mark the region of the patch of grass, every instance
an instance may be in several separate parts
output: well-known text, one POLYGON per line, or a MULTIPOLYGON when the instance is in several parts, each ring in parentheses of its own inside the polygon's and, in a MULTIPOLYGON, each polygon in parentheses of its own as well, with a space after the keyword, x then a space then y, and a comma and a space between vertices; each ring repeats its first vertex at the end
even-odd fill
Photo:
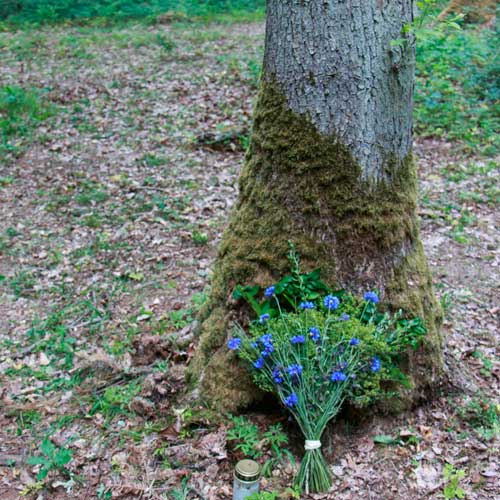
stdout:
MULTIPOLYGON (((32 326, 27 332, 27 336, 31 343, 36 345, 35 352, 44 352, 50 361, 51 365, 58 368, 69 369, 73 368, 73 361, 76 348, 76 339, 71 336, 71 327, 76 318, 78 324, 82 323, 88 328, 90 334, 100 327, 105 315, 95 308, 92 303, 86 300, 82 300, 55 311, 42 321, 35 321, 32 326)), ((59 383, 65 385, 64 380, 59 383)))
POLYGON ((193 311, 190 307, 185 309, 182 309, 170 311, 168 318, 168 322, 169 326, 176 330, 180 330, 190 324, 194 319, 193 315, 193 311))
POLYGON ((229 73, 240 81, 245 83, 255 90, 257 89, 259 85, 262 65, 261 66, 262 54, 258 56, 237 56, 224 54, 217 57, 218 62, 227 66, 229 73))
POLYGON ((487 378, 491 377, 494 368, 494 364, 491 358, 481 350, 477 348, 473 353, 474 358, 479 359, 483 366, 479 369, 480 373, 483 377, 487 378))
POLYGON ((135 396, 138 395, 141 389, 141 380, 134 380, 124 385, 116 385, 107 388, 102 395, 96 396, 89 414, 93 415, 100 412, 108 421, 119 415, 126 415, 130 414, 129 405, 135 396))
POLYGON ((93 213, 90 214, 85 216, 84 216, 81 221, 81 225, 88 227, 92 229, 96 229, 101 227, 103 222, 102 218, 99 214, 93 213))
POLYGON ((192 234, 191 232, 191 237, 194 244, 198 246, 203 246, 207 244, 209 239, 208 235, 205 233, 198 230, 193 230, 192 234))
POLYGON ((95 232, 93 241, 90 245, 77 248, 70 253, 71 259, 79 260, 87 257, 91 257, 93 258, 97 256, 102 252, 110 252, 108 253, 116 252, 120 250, 129 250, 132 248, 130 244, 126 242, 113 242, 109 241, 109 235, 104 232, 95 232))
POLYGON ((105 190, 97 183, 90 181, 83 181, 79 187, 79 193, 75 196, 75 200, 77 204, 81 205, 88 206, 106 201, 108 199, 108 195, 105 190))
POLYGON ((8 282, 10 288, 16 298, 33 296, 34 292, 34 288, 36 283, 36 279, 32 273, 27 271, 23 271, 15 274, 8 282))
POLYGON ((497 26, 496 30, 484 29, 464 29, 446 33, 428 28, 422 32, 417 49, 417 56, 415 106, 416 131, 419 135, 442 137, 462 143, 465 149, 471 152, 480 152, 486 155, 493 155, 498 151, 500 144, 498 132, 500 125, 500 60, 498 56, 500 49, 500 38, 497 26))
POLYGON ((467 209, 463 209, 460 213, 459 217, 454 219, 452 222, 452 229, 450 234, 455 241, 461 244, 465 244, 469 243, 469 238, 465 230, 468 227, 474 225, 477 220, 477 217, 467 209))
POLYGON ((456 183, 472 178, 494 176, 498 166, 495 161, 489 161, 483 164, 474 162, 472 162, 465 164, 453 164, 444 168, 442 172, 448 181, 456 183))
POLYGON ((139 161, 148 167, 156 167, 164 165, 169 162, 168 161, 165 157, 160 155, 156 155, 152 153, 146 153, 139 161))
POLYGON ((491 440, 500 434, 500 405, 496 404, 484 396, 476 396, 464 401, 464 405, 458 408, 458 416, 473 429, 479 437, 485 440, 491 440))
POLYGON ((4 177, 0 177, 0 188, 3 188, 13 183, 14 182, 14 178, 10 176, 6 176, 4 177))
POLYGON ((23 149, 32 139, 34 131, 39 124, 54 114, 56 109, 54 105, 44 98, 43 92, 35 88, 27 89, 17 86, 2 86, 0 89, 0 156, 9 153, 16 155, 20 153, 23 149))
POLYGON ((33 410, 19 411, 15 417, 17 425, 17 435, 20 436, 25 429, 30 429, 41 421, 42 417, 40 413, 36 410, 32 409, 33 410))

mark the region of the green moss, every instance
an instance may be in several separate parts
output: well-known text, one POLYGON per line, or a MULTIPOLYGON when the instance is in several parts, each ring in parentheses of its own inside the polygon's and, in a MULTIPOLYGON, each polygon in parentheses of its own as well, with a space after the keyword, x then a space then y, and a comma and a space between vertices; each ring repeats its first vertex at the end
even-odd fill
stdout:
MULTIPOLYGON (((426 320, 431 331, 428 356, 421 362, 440 365, 440 340, 437 336, 436 304, 433 298, 429 273, 419 238, 416 215, 417 181, 413 157, 399 160, 388 155, 382 178, 373 182, 361 181, 361 169, 345 146, 339 143, 334 136, 326 137, 319 133, 306 117, 297 115, 289 109, 282 94, 275 84, 263 81, 254 115, 254 125, 249 151, 239 180, 240 196, 222 240, 213 278, 211 295, 203 320, 199 347, 190 370, 192 382, 201 376, 201 391, 207 402, 232 410, 251 401, 255 390, 248 382, 248 376, 240 372, 224 346, 231 321, 245 322, 244 310, 230 298, 236 284, 256 283, 265 286, 288 272, 288 241, 292 239, 301 257, 304 270, 320 267, 326 283, 356 291, 369 288, 378 288, 393 307, 408 306, 409 313, 417 313, 426 320), (238 372, 238 380, 234 388, 223 381, 234 377, 238 372)), ((428 378, 423 384, 417 381, 416 387, 430 386, 428 378)))

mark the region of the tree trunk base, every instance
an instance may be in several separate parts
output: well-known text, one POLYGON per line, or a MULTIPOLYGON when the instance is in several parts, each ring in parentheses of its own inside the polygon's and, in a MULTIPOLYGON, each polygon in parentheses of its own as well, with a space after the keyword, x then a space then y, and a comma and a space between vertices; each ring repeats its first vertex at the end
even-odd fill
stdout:
POLYGON ((322 277, 330 286, 360 293, 369 290, 379 290, 384 305, 393 310, 402 308, 408 316, 421 316, 429 332, 418 351, 409 352, 403 368, 412 382, 412 389, 402 392, 400 400, 387 402, 386 409, 395 411, 410 407, 426 397, 439 380, 442 368, 441 310, 432 293, 432 281, 420 239, 416 212, 417 184, 415 164, 411 155, 403 159, 387 156, 383 175, 372 182, 361 180, 361 168, 345 146, 333 136, 326 137, 317 131, 307 118, 291 111, 277 85, 271 82, 263 82, 255 111, 251 145, 240 179, 240 197, 223 237, 214 271, 209 301, 200 315, 200 335, 198 348, 190 366, 188 380, 199 387, 199 400, 222 411, 233 411, 246 407, 263 396, 252 383, 249 376, 226 346, 234 321, 243 325, 248 321, 249 311, 231 298, 236 284, 269 286, 289 272, 288 240, 294 243, 300 256, 304 272, 321 267, 322 277))

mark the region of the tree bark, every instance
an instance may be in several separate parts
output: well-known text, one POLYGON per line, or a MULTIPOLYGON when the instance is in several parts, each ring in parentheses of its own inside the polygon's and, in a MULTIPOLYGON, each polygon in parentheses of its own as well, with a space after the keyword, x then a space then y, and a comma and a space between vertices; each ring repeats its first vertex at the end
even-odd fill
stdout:
POLYGON ((202 313, 199 346, 190 368, 190 380, 197 383, 201 399, 220 409, 231 410, 246 406, 260 396, 225 345, 232 321, 246 319, 241 305, 233 302, 231 296, 236 284, 270 285, 288 271, 287 251, 289 239, 296 245, 306 271, 320 266, 323 278, 333 286, 359 292, 370 289, 378 289, 389 308, 400 308, 424 319, 429 333, 421 350, 407 355, 406 368, 413 380, 413 387, 396 405, 406 407, 423 398, 439 379, 441 368, 440 310, 433 296, 431 279, 420 239, 416 213, 417 181, 412 152, 412 122, 414 51, 413 41, 408 38, 404 44, 393 46, 391 40, 400 39, 404 24, 413 20, 413 0, 268 0, 263 76, 256 106, 250 146, 239 181, 239 199, 223 237, 214 271, 210 298, 202 313))

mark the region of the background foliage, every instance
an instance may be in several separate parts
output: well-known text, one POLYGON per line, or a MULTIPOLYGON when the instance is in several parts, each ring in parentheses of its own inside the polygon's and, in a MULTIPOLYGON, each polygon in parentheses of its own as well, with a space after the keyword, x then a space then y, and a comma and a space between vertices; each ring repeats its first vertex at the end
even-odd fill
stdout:
POLYGON ((28 22, 35 23, 57 22, 66 20, 79 21, 91 18, 104 18, 117 21, 127 19, 148 17, 152 19, 156 16, 169 11, 191 16, 201 16, 226 12, 244 11, 254 12, 264 8, 266 0, 146 0, 142 1, 134 0, 4 0, 0 5, 0 19, 15 24, 28 22))
POLYGON ((444 137, 450 140, 459 140, 469 150, 489 155, 498 151, 499 143, 497 132, 500 126, 500 58, 500 36, 498 25, 493 29, 478 29, 474 26, 464 25, 462 29, 443 32, 429 28, 422 30, 417 47, 417 56, 415 106, 416 131, 419 135, 444 137))

